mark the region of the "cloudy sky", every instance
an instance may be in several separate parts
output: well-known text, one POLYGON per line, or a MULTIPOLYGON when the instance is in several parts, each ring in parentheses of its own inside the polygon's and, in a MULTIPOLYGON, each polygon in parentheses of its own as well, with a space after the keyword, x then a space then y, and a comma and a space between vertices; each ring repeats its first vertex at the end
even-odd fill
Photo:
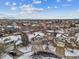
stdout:
POLYGON ((0 18, 9 18, 24 19, 52 19, 63 18, 70 19, 68 18, 74 19, 75 18, 79 18, 79 0, 0 0, 0 18))

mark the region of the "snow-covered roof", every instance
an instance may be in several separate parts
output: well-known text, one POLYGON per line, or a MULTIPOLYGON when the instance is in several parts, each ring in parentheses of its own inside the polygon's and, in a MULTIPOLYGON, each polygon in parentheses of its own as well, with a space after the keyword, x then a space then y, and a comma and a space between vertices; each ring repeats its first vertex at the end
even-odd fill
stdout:
POLYGON ((44 33, 40 32, 34 32, 34 34, 33 32, 34 36, 41 35, 39 36, 44 36, 44 33))
POLYGON ((4 41, 0 39, 0 43, 4 43, 4 41))
POLYGON ((16 35, 13 35, 5 37, 0 38, 0 39, 4 40, 8 38, 9 39, 10 38, 12 40, 17 40, 18 38, 21 39, 21 36, 20 35, 14 36, 16 35))
POLYGON ((30 42, 31 40, 31 39, 39 35, 39 36, 43 37, 44 35, 44 33, 40 32, 35 32, 32 34, 27 34, 30 42))
POLYGON ((57 30, 54 32, 63 33, 64 33, 64 30, 57 30))
POLYGON ((4 43, 4 40, 6 44, 7 43, 14 41, 17 41, 16 44, 17 45, 23 42, 20 40, 22 39, 20 35, 15 35, 17 36, 13 35, 11 36, 9 36, 0 38, 1 41, 2 39, 1 43, 3 41, 4 43), (6 42, 6 39, 10 39, 8 40, 6 42))
POLYGON ((56 37, 59 37, 63 34, 57 34, 56 37))
POLYGON ((46 31, 51 33, 55 31, 53 30, 46 30, 46 31))
POLYGON ((20 40, 18 41, 14 44, 18 45, 23 42, 20 40))
POLYGON ((61 40, 64 39, 64 40, 68 40, 68 36, 67 38, 68 34, 61 34, 59 33, 55 36, 61 40))
POLYGON ((6 27, 11 28, 14 26, 9 25, 6 27))

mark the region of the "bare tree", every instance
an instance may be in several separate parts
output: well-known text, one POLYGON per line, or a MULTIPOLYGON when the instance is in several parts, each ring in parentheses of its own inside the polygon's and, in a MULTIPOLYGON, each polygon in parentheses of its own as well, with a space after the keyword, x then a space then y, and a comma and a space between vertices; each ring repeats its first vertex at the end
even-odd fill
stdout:
POLYGON ((2 54, 4 51, 4 44, 0 43, 0 59, 1 59, 2 54))
POLYGON ((23 43, 22 42, 23 46, 27 46, 29 43, 28 37, 26 33, 21 32, 22 41, 23 43))

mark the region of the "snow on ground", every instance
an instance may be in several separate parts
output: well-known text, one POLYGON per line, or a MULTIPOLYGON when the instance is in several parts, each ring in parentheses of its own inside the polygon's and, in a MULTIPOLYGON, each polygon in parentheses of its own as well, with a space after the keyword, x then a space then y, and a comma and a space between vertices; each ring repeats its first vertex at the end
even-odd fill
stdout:
POLYGON ((23 55, 16 59, 31 59, 30 56, 31 54, 32 56, 33 52, 28 52, 30 53, 27 53, 23 55))
MULTIPOLYGON (((28 53, 27 53, 18 58, 19 59, 32 59, 30 56, 34 53, 32 52, 28 53)), ((43 57, 43 59, 49 59, 49 58, 47 57, 43 57)), ((50 57, 50 58, 51 59, 58 59, 56 58, 50 57)))
POLYGON ((12 57, 7 54, 4 54, 1 59, 14 59, 12 57))
POLYGON ((49 46, 48 46, 50 51, 54 53, 55 53, 56 48, 50 44, 49 46))
POLYGON ((32 46, 30 44, 29 46, 17 49, 20 51, 24 53, 30 52, 32 48, 32 46))
MULTIPOLYGON (((33 52, 29 52, 29 53, 24 54, 21 56, 16 59, 31 59, 30 56, 30 54, 31 56, 33 52)), ((0 59, 14 59, 12 57, 7 54, 6 54, 0 59)))
POLYGON ((79 50, 74 49, 72 54, 71 50, 72 51, 71 49, 67 49, 69 50, 65 50, 65 56, 79 56, 79 50))
MULTIPOLYGON (((28 52, 30 53, 26 53, 16 59, 32 59, 30 56, 34 53, 32 52, 28 52)), ((1 58, 2 59, 14 59, 7 54, 3 55, 6 56, 1 58)), ((48 59, 48 57, 43 57, 43 59, 48 59)), ((56 58, 49 58, 52 59, 58 59, 56 58)))

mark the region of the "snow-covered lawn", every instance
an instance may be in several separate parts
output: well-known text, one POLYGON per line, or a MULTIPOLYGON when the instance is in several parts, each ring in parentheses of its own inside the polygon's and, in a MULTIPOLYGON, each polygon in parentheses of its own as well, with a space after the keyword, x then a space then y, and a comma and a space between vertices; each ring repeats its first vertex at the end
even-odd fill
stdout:
POLYGON ((27 53, 31 51, 32 47, 30 44, 29 46, 17 49, 20 51, 24 53, 27 53))
POLYGON ((14 59, 12 57, 7 54, 4 54, 1 59, 14 59))
POLYGON ((65 50, 65 56, 79 56, 79 50, 74 49, 72 53, 71 51, 72 51, 70 48, 69 50, 65 50))
POLYGON ((30 56, 30 54, 31 56, 33 52, 28 52, 30 53, 27 53, 23 55, 16 59, 31 59, 30 56))

